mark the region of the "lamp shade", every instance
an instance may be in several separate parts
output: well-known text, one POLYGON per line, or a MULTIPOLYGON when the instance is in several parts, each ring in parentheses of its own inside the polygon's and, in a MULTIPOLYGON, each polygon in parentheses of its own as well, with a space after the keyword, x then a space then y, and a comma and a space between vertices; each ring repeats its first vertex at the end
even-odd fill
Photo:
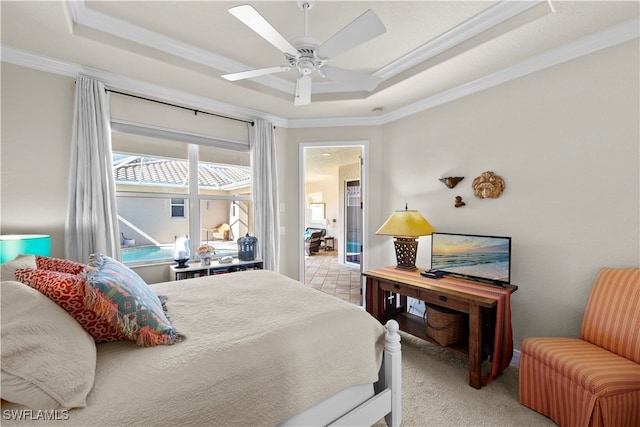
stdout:
POLYGON ((406 208, 403 210, 398 210, 393 213, 381 227, 377 230, 376 234, 383 235, 387 235, 397 237, 405 237, 409 238, 432 234, 435 230, 429 222, 416 210, 409 210, 406 208))
POLYGON ((4 263, 13 260, 20 254, 31 255, 50 256, 50 236, 46 235, 28 235, 4 235, 0 236, 0 263, 4 263))

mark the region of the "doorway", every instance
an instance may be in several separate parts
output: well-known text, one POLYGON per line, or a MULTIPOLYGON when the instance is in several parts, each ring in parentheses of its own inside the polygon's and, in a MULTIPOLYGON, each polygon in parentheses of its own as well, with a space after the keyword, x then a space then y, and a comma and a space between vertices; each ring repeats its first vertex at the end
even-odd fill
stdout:
MULTIPOLYGON (((335 269, 351 270, 358 281, 365 255, 362 233, 366 219, 363 208, 365 184, 365 170, 367 150, 367 141, 357 142, 325 143, 302 143, 300 150, 300 208, 301 239, 304 240, 304 232, 310 228, 319 228, 325 230, 319 253, 326 260, 322 263, 327 264, 326 257, 332 257, 331 263, 333 271, 328 272, 329 276, 335 276, 335 269), (317 218, 317 205, 324 206, 324 219, 317 218), (355 213, 353 203, 357 203, 360 213, 355 213), (358 245, 357 251, 350 250, 354 244, 358 245), (357 193, 359 200, 353 198, 357 193), (347 242, 351 242, 348 249, 347 242), (351 252, 358 252, 356 256, 351 252), (349 260, 346 258, 349 251, 349 260)), ((309 285, 318 285, 321 279, 315 270, 310 275, 309 270, 315 269, 319 261, 318 253, 309 255, 306 250, 300 261, 300 280, 309 285)), ((327 270, 326 264, 319 269, 327 270)))

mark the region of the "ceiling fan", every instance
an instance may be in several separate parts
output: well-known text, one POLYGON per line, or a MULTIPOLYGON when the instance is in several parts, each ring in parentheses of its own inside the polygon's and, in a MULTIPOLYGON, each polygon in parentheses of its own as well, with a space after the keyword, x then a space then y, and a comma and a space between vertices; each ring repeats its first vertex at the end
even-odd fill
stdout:
POLYGON ((313 6, 313 0, 298 0, 298 6, 304 10, 304 36, 290 42, 283 37, 279 32, 250 5, 243 5, 231 8, 229 12, 267 41, 284 53, 287 65, 269 67, 222 75, 226 80, 234 81, 272 74, 297 69, 298 73, 294 102, 296 106, 309 104, 311 100, 312 74, 315 70, 323 77, 346 84, 361 90, 370 91, 374 90, 383 79, 379 77, 360 72, 327 65, 330 58, 334 57, 374 38, 386 32, 386 28, 375 13, 369 9, 320 45, 316 40, 308 36, 308 12, 313 6))

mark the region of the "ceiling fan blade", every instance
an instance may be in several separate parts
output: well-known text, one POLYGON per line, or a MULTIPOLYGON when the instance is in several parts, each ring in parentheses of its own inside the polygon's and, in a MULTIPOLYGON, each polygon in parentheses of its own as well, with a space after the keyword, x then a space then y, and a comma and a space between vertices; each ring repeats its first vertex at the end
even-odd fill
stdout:
POLYGON ((264 18, 250 5, 242 5, 229 9, 229 12, 262 37, 281 51, 294 56, 298 56, 298 50, 288 41, 264 18))
POLYGON ((298 106, 310 104, 311 100, 311 92, 312 80, 311 76, 306 76, 300 76, 297 81, 295 98, 294 101, 294 105, 298 106))
POLYGON ((369 9, 322 44, 318 50, 318 55, 322 58, 332 58, 367 41, 372 39, 386 32, 385 26, 374 12, 369 9))
POLYGON ((291 68, 287 66, 277 66, 271 67, 251 70, 240 72, 221 75, 221 77, 229 81, 234 81, 256 77, 280 72, 289 71, 291 68))
POLYGON ((382 78, 368 74, 360 72, 348 70, 342 68, 330 66, 324 66, 321 70, 322 74, 327 78, 344 83, 362 90, 372 91, 382 82, 382 78))

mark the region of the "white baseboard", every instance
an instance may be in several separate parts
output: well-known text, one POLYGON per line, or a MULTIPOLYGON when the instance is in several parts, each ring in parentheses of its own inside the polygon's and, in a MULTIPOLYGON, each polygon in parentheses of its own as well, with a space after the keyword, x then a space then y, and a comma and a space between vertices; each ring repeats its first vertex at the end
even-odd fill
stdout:
POLYGON ((510 363, 510 366, 515 366, 513 367, 519 368, 520 360, 520 351, 516 349, 514 349, 513 352, 513 356, 510 363))

